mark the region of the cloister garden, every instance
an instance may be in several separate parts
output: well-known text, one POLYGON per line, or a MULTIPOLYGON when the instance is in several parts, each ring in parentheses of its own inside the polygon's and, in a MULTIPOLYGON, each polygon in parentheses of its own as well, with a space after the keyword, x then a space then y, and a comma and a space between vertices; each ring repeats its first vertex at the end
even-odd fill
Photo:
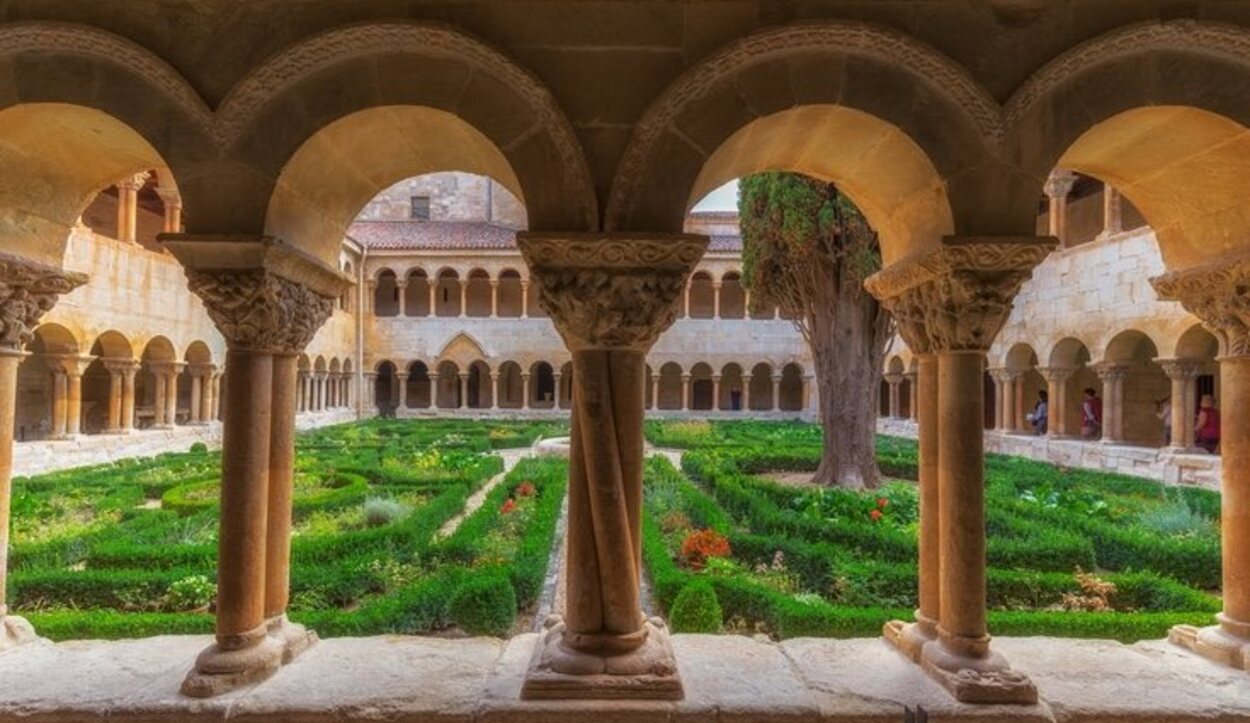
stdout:
MULTIPOLYGON (((561 517, 569 469, 564 459, 534 454, 536 441, 568 434, 563 421, 373 420, 308 431, 297 439, 290 617, 325 637, 389 633, 504 636, 537 628, 560 578, 561 517)), ((676 632, 764 633, 774 638, 875 636, 890 619, 907 617, 917 598, 917 451, 915 441, 879 436, 876 454, 887 483, 867 493, 813 486, 808 481, 820 458, 821 428, 800 422, 655 420, 647 422, 648 459, 644 477, 643 560, 652 595, 648 612, 665 615, 676 632)), ((990 625, 1001 634, 1141 640, 1162 638, 1173 624, 1204 624, 1220 607, 1219 494, 991 454, 986 461, 990 625)), ((10 604, 50 639, 117 638, 213 631, 221 455, 198 446, 191 451, 14 479, 10 604)))

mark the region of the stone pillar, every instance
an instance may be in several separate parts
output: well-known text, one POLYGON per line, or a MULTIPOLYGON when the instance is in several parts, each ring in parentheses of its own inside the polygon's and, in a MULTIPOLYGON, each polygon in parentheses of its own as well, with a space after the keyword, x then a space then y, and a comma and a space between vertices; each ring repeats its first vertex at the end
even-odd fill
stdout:
POLYGON ((121 432, 122 390, 124 372, 120 365, 126 362, 118 362, 111 360, 104 360, 104 366, 110 375, 110 385, 108 401, 108 409, 105 433, 114 434, 121 432))
POLYGON ((148 367, 153 379, 154 391, 153 400, 153 428, 161 429, 169 426, 166 420, 166 399, 168 392, 167 387, 168 377, 165 373, 163 364, 159 365, 149 362, 148 367))
POLYGON ((1119 233, 1123 230, 1122 213, 1122 198, 1119 192, 1110 185, 1104 183, 1103 192, 1103 229, 1100 236, 1105 237, 1119 233))
POLYGON ((1244 411, 1250 409, 1250 254, 1233 259, 1224 258, 1214 263, 1157 277, 1151 280, 1160 299, 1180 302, 1218 336, 1226 355, 1219 359, 1222 420, 1220 451, 1222 461, 1221 524, 1223 575, 1223 611, 1216 618, 1217 625, 1201 628, 1181 624, 1170 632, 1169 639, 1217 662, 1250 671, 1250 513, 1250 419, 1244 411))
POLYGON ((1029 432, 1025 416, 1030 408, 1032 400, 1026 398, 1026 371, 1021 371, 1016 373, 1015 383, 1016 387, 1013 395, 1015 404, 1014 412, 1012 418, 1012 424, 1013 430, 1019 433, 1029 432))
POLYGON ((553 391, 553 409, 557 410, 561 408, 562 388, 562 373, 556 370, 553 374, 554 393, 553 391))
POLYGON ((436 312, 437 298, 437 291, 438 285, 436 280, 431 277, 427 277, 428 292, 429 300, 429 308, 427 316, 433 317, 437 316, 436 312))
POLYGON ((713 318, 718 320, 721 316, 721 294, 722 282, 718 280, 714 280, 712 283, 714 307, 713 312, 713 318))
POLYGON ((221 393, 221 380, 224 372, 213 375, 212 398, 213 402, 212 413, 212 419, 217 420, 222 418, 220 404, 222 396, 221 393))
POLYGON ((780 387, 783 377, 781 374, 774 374, 772 377, 772 410, 777 411, 781 410, 780 401, 780 387))
POLYGON ((500 374, 498 371, 490 372, 491 385, 492 393, 490 410, 499 410, 499 397, 500 391, 499 384, 500 374))
POLYGON ((712 392, 711 411, 719 411, 720 407, 720 386, 722 377, 719 375, 714 375, 711 377, 712 383, 712 392))
POLYGON ((180 363, 174 363, 166 373, 167 377, 166 388, 167 392, 166 399, 166 422, 168 426, 172 428, 176 425, 177 406, 178 396, 178 388, 177 381, 180 371, 184 364, 180 363))
POLYGON ((227 368, 217 575, 216 642, 201 654, 181 687, 184 695, 208 697, 265 679, 312 642, 311 634, 286 620, 285 605, 288 583, 290 506, 294 445, 294 393, 298 355, 333 311, 334 301, 351 282, 344 274, 319 264, 277 240, 260 237, 204 237, 182 235, 163 238, 163 242, 186 269, 189 289, 203 300, 207 312, 227 342, 227 368), (252 267, 238 268, 240 259, 251 261, 252 267))
POLYGON ((1077 179, 1077 175, 1067 170, 1055 169, 1050 175, 1044 185, 1043 190, 1048 199, 1048 235, 1058 238, 1061 244, 1066 246, 1066 214, 1067 198, 1077 179))
POLYGON ((691 410, 693 401, 692 397, 693 391, 692 379, 690 374, 683 374, 681 378, 682 380, 682 403, 681 410, 686 411, 691 410))
POLYGON ((407 408, 407 381, 410 374, 401 372, 395 375, 397 391, 398 392, 397 409, 403 409, 407 408))
POLYGON ((1058 367, 1038 368, 1047 383, 1048 407, 1047 436, 1051 438, 1062 438, 1070 435, 1067 425, 1067 383, 1076 369, 1058 367))
POLYGON ((146 172, 142 172, 128 177, 118 183, 119 196, 118 211, 118 240, 123 242, 136 243, 137 215, 137 193, 145 184, 150 174, 146 172))
POLYGON ((909 397, 908 418, 913 422, 918 421, 918 401, 919 393, 917 384, 918 380, 918 371, 912 371, 904 374, 908 382, 909 397))
POLYGON ((469 371, 458 373, 458 396, 456 408, 468 408, 467 387, 469 376, 469 371))
POLYGON ((643 463, 643 390, 646 352, 674 320, 683 285, 706 247, 707 237, 681 235, 647 238, 632 234, 572 234, 558 237, 522 232, 516 242, 540 286, 541 301, 573 355, 574 383, 568 510, 566 614, 548 618, 522 689, 522 698, 682 698, 683 691, 666 628, 659 618, 644 619, 640 605, 642 473, 643 463))
POLYGON ((1004 368, 998 370, 994 377, 999 393, 999 397, 996 410, 998 421, 996 426, 1002 433, 1011 433, 1014 429, 1013 419, 1015 411, 1016 372, 1004 368))
POLYGON ((52 308, 60 297, 86 282, 87 276, 2 254, 0 258, 0 650, 38 640, 30 624, 22 618, 8 615, 7 600, 7 555, 9 550, 12 456, 14 434, 18 368, 23 356, 22 346, 34 339, 33 331, 45 313, 52 308))
POLYGON ((657 372, 653 373, 651 381, 652 387, 652 404, 650 408, 658 410, 659 408, 659 398, 661 377, 657 370, 657 372))
POLYGON ((136 400, 136 376, 140 368, 140 363, 136 360, 128 362, 123 371, 121 407, 121 431, 128 434, 134 427, 136 400))
POLYGON ((520 283, 521 287, 521 318, 528 318, 529 314, 529 280, 523 278, 520 283))
POLYGON ((181 233, 182 200, 178 192, 173 189, 158 186, 156 192, 162 201, 164 213, 162 229, 164 233, 181 233))
POLYGON ((1195 381, 1201 372, 1201 362, 1196 359, 1159 359, 1158 361, 1171 382, 1170 404, 1172 437, 1169 441, 1168 450, 1176 453, 1187 453, 1195 451, 1196 391, 1195 381))
POLYGON ((467 317, 467 291, 469 283, 469 279, 459 279, 460 303, 460 310, 458 316, 462 318, 467 317))
MULTIPOLYGON (((865 287, 891 311, 908 346, 921 355, 920 431, 921 439, 921 547, 938 546, 937 637, 927 636, 919 622, 913 628, 897 623, 886 635, 919 659, 923 668, 962 703, 1037 703, 1036 687, 991 649, 986 622, 986 551, 983 426, 985 354, 1007 317, 1020 286, 1055 245, 1052 239, 945 238, 940 248, 899 261, 871 277, 865 287), (933 497, 925 494, 925 468, 936 455, 937 540, 925 528, 925 507, 932 509, 933 497), (936 366, 935 404, 925 375, 936 366), (936 422, 936 444, 931 436, 936 422), (930 352, 935 359, 924 361, 930 352)), ((935 566, 921 552, 922 599, 933 605, 932 590, 922 582, 935 566)))
POLYGON ((396 281, 398 301, 398 309, 397 316, 402 317, 406 316, 406 288, 408 281, 407 279, 397 279, 396 281))
POLYGON ((1102 441, 1106 443, 1120 443, 1124 441, 1123 424, 1123 383, 1129 371, 1128 366, 1114 362, 1102 362, 1092 367, 1103 383, 1103 404, 1102 441))
POLYGON ((66 372, 58 360, 54 362, 55 366, 51 371, 52 377, 52 392, 51 439, 64 439, 67 435, 68 380, 66 372))
POLYGON ((437 397, 439 373, 432 371, 428 372, 430 391, 430 409, 438 409, 438 402, 437 397))
POLYGON ((498 293, 499 279, 490 279, 489 283, 491 291, 491 303, 490 318, 498 318, 498 293))
POLYGON ((744 374, 742 385, 742 398, 741 396, 742 411, 746 412, 750 410, 751 406, 751 374, 744 374))
POLYGON ((523 372, 521 375, 523 396, 522 394, 522 410, 529 410, 531 403, 530 384, 531 374, 527 372, 523 372))
POLYGON ((189 423, 197 425, 202 422, 200 411, 203 398, 203 374, 197 369, 192 372, 191 377, 191 395, 190 404, 189 423))
POLYGON ((901 384, 904 377, 900 374, 888 374, 884 377, 888 387, 888 417, 892 419, 896 419, 901 417, 901 384))
POLYGON ((682 318, 690 318, 690 307, 691 287, 691 283, 688 279, 683 290, 683 307, 682 318))

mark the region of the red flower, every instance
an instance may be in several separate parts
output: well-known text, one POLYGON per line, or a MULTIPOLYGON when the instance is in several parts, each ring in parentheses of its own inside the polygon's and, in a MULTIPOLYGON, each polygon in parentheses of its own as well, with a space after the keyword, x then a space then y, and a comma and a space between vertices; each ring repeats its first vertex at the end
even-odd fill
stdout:
POLYGON ((728 540, 722 535, 711 529, 706 529, 693 532, 686 536, 681 545, 681 557, 691 569, 699 570, 703 567, 708 557, 728 557, 731 552, 728 540))
POLYGON ((536 489, 533 483, 529 481, 524 481, 516 488, 516 494, 521 497, 530 497, 536 495, 536 489))
POLYGON ((514 499, 510 498, 501 506, 500 513, 505 515, 510 513, 515 510, 517 505, 514 499))
POLYGON ((875 509, 868 513, 873 522, 878 522, 881 518, 883 516, 881 511, 879 509, 875 509))
POLYGON ((883 497, 877 499, 877 507, 883 509, 887 507, 889 503, 888 499, 883 497))

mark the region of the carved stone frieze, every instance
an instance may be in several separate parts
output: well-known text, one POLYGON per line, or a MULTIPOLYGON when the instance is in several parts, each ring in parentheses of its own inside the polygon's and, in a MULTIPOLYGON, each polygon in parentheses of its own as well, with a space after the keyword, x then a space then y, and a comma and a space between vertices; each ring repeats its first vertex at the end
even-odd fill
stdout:
POLYGON ((950 351, 983 351, 988 349, 1010 312, 1016 293, 1032 271, 1055 247, 1056 241, 1050 238, 1009 241, 993 237, 948 238, 937 248, 903 259, 869 278, 864 286, 894 314, 901 334, 915 353, 950 351))
POLYGON ((689 275, 707 247, 708 237, 689 235, 665 235, 642 238, 624 234, 598 235, 565 234, 557 236, 519 233, 517 242, 537 284, 539 305, 547 312, 570 349, 648 349, 676 318, 677 306, 689 275))
POLYGON ((88 277, 84 274, 68 271, 5 254, 0 254, 0 346, 17 347, 33 339, 33 333, 43 315, 53 308, 59 297, 86 283, 88 277))
POLYGON ((1184 308, 1195 315, 1224 342, 1225 353, 1231 356, 1250 356, 1250 255, 1228 259, 1222 259, 1196 268, 1173 272, 1152 278, 1151 282, 1161 300, 1179 301, 1184 308))
POLYGON ((217 271, 186 269, 189 289, 204 301, 207 312, 232 349, 289 353, 302 351, 333 311, 334 299, 316 292, 306 286, 262 269, 217 271))

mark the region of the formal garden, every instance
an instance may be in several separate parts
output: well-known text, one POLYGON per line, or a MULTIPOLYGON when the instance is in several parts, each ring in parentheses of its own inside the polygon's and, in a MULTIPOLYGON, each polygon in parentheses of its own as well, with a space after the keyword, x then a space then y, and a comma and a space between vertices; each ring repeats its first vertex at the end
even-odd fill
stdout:
MULTIPOLYGON (((529 447, 538 439, 568 433, 564 423, 449 420, 375 420, 302 433, 297 441, 290 616, 327 636, 383 634, 504 635, 532 628, 547 574, 566 486, 567 462, 525 454, 471 512, 465 503, 505 469, 501 451, 529 447)), ((679 465, 663 454, 650 457, 645 473, 644 558, 655 602, 676 631, 763 633, 777 638, 874 636, 890 618, 911 618, 917 587, 917 454, 914 441, 879 437, 878 458, 889 483, 867 493, 813 487, 805 481, 820 459, 820 429, 809 424, 765 422, 650 421, 645 430, 652 446, 683 450, 679 465)), ((1211 492, 991 455, 986 466, 990 625, 996 634, 1098 637, 1133 640, 1162 637, 1173 623, 1206 624, 1220 608, 1219 496, 1211 492)), ((212 631, 220 454, 201 449, 15 480, 9 600, 44 636, 54 639, 134 637, 212 631)))

